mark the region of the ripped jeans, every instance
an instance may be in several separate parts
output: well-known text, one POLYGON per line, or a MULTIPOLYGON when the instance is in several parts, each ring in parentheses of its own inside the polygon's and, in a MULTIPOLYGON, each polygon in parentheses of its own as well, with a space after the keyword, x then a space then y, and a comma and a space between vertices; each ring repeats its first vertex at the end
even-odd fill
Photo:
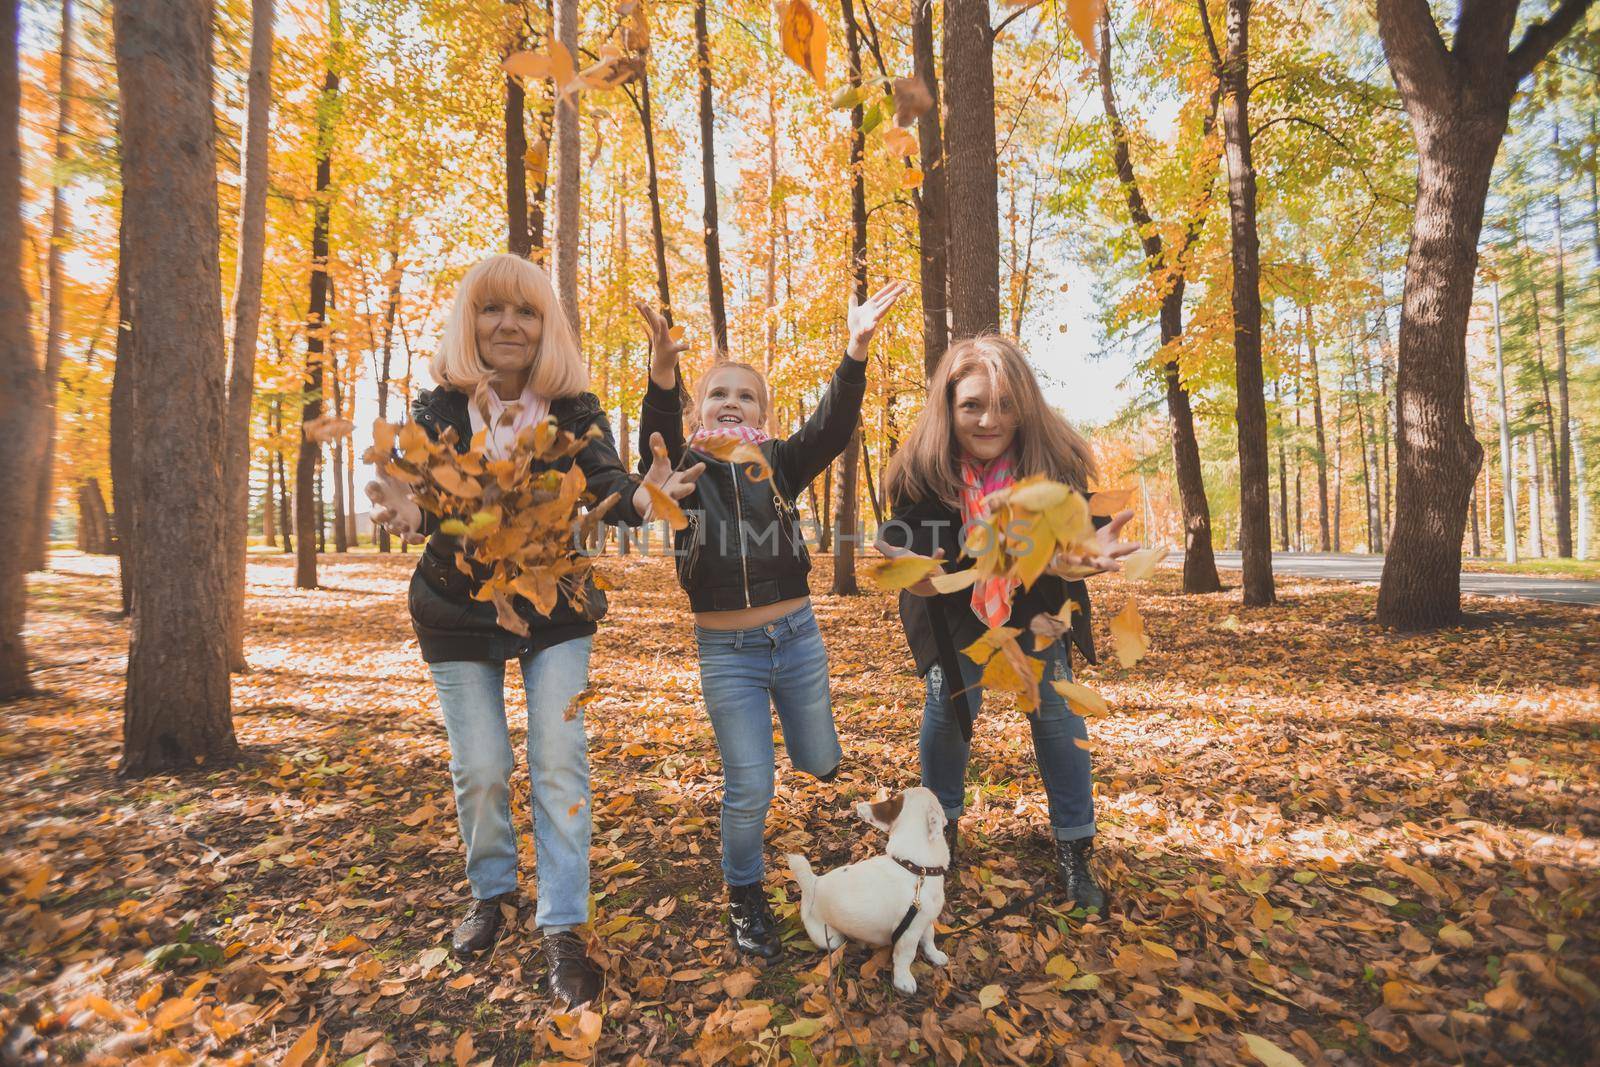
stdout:
MULTIPOLYGON (((1085 722, 1048 683, 1071 680, 1069 653, 1059 640, 1038 656, 1046 663, 1039 709, 1028 716, 1038 766, 1044 783, 1053 835, 1063 841, 1092 837, 1096 831, 1093 806, 1091 764, 1088 751, 1075 742, 1087 739, 1085 722)), ((925 705, 919 740, 922 784, 935 793, 952 823, 964 810, 965 776, 971 745, 962 735, 957 712, 948 698, 943 669, 935 663, 925 675, 925 705)), ((981 669, 966 656, 958 653, 970 708, 976 720, 982 704, 981 669)))
POLYGON ((776 708, 787 750, 795 768, 819 778, 836 771, 842 758, 831 707, 827 654, 810 604, 763 626, 734 631, 696 629, 703 698, 714 730, 725 777, 721 825, 722 869, 728 885, 744 886, 762 881, 765 871, 763 848, 765 821, 775 790, 775 752, 771 709, 776 708))

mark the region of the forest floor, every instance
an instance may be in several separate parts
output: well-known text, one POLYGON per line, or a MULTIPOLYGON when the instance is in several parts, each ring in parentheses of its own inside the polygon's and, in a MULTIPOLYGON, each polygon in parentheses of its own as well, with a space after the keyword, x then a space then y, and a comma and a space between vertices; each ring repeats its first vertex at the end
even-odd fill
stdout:
MULTIPOLYGON (((882 952, 847 947, 828 981, 828 959, 804 940, 782 852, 805 851, 821 869, 882 851, 882 838, 853 820, 849 802, 915 783, 920 694, 886 594, 815 598, 829 652, 846 771, 830 786, 791 773, 783 756, 769 834, 769 887, 789 941, 782 960, 760 968, 733 959, 723 933, 717 850, 719 776, 682 599, 663 560, 609 559, 612 612, 597 638, 588 715, 595 798, 593 955, 606 967, 607 989, 592 1013, 552 1015, 537 987, 531 900, 490 958, 461 966, 443 948, 466 893, 441 721, 404 612, 409 557, 324 557, 321 591, 295 591, 288 558, 251 556, 249 672, 235 680, 233 711, 245 762, 186 777, 117 778, 126 634, 111 560, 61 552, 33 582, 29 637, 43 694, 0 711, 0 1062, 381 1064, 579 1062, 1240 1063, 1583 1063, 1600 1047, 1600 611, 1525 601, 1470 599, 1470 625, 1425 636, 1391 636, 1373 625, 1374 587, 1281 578, 1279 607, 1243 609, 1237 591, 1182 598, 1169 571, 1139 589, 1153 650, 1139 665, 1079 668, 1112 709, 1089 723, 1097 780, 1099 870, 1114 899, 1104 918, 1062 912, 1055 895, 979 929, 942 935, 949 966, 916 965, 917 995, 894 992, 882 952)), ((978 724, 962 869, 948 887, 948 924, 964 926, 1051 879, 1041 788, 1022 717, 998 701, 978 724)), ((1096 580, 1099 633, 1130 592, 1119 579, 1096 580)), ((514 805, 532 897, 526 771, 518 768, 514 805)), ((521 744, 521 681, 512 683, 513 735, 521 744)))

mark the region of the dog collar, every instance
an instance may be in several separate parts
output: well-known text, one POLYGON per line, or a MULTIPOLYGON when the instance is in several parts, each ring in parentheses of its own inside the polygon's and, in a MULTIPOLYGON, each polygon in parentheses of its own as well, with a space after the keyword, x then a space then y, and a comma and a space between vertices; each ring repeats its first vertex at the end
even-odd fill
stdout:
POLYGON ((928 867, 912 863, 904 859, 892 855, 889 857, 909 872, 920 877, 944 877, 947 872, 947 867, 928 867))

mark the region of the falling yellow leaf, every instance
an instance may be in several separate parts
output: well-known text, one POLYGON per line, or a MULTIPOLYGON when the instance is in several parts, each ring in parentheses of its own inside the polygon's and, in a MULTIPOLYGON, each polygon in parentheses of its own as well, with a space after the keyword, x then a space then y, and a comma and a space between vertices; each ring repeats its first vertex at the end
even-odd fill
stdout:
POLYGON ((1098 491, 1090 495, 1089 500, 1090 511, 1092 515, 1107 517, 1112 516, 1126 507, 1132 495, 1132 488, 1098 491))
POLYGON ((905 128, 898 126, 889 126, 884 135, 884 144, 891 152, 900 156, 910 156, 918 151, 917 139, 905 128))
POLYGON ((1096 36, 1096 28, 1104 9, 1104 0, 1067 0, 1067 12, 1069 22, 1074 33, 1091 59, 1099 59, 1099 45, 1096 36))
POLYGON ((785 54, 811 75, 819 88, 824 88, 826 79, 828 28, 805 0, 786 0, 778 9, 781 39, 785 54))
POLYGON ((925 176, 923 171, 914 167, 908 167, 902 171, 900 184, 902 189, 914 189, 922 186, 925 176))
POLYGON ((1148 651, 1150 642, 1144 628, 1144 622, 1133 600, 1130 596, 1123 609, 1109 623, 1118 662, 1125 668, 1133 667, 1148 651))
POLYGON ((772 468, 758 446, 731 433, 716 432, 694 444, 695 450, 704 452, 723 462, 747 464, 745 474, 755 481, 766 481, 772 477, 772 468))
POLYGON ((869 568, 869 575, 880 589, 891 592, 909 588, 940 570, 940 565, 937 560, 914 554, 909 554, 873 563, 869 568))
POLYGON ((1139 581, 1148 578, 1169 552, 1169 548, 1159 546, 1139 550, 1124 558, 1122 575, 1126 580, 1139 581))
POLYGON ((908 127, 932 107, 932 96, 927 86, 920 77, 913 76, 893 79, 892 92, 895 106, 894 121, 897 126, 908 127))
POLYGON ((643 484, 650 498, 654 518, 666 521, 672 530, 683 530, 688 526, 688 519, 676 501, 654 484, 649 482, 643 484))
POLYGON ((936 591, 942 594, 946 594, 969 588, 982 576, 976 568, 969 567, 955 572, 946 572, 933 575, 930 581, 936 591))
POLYGON ((150 1023, 156 1030, 166 1030, 178 1025, 192 1015, 198 1005, 196 1001, 186 997, 178 997, 163 1003, 150 1023))
POLYGON ((1081 716, 1086 717, 1102 716, 1108 714, 1109 710, 1105 701, 1099 694, 1077 683, 1068 681, 1054 681, 1050 684, 1068 703, 1072 710, 1081 716))
POLYGON ((685 327, 681 325, 672 325, 667 332, 669 338, 674 341, 681 341, 685 335, 685 327))

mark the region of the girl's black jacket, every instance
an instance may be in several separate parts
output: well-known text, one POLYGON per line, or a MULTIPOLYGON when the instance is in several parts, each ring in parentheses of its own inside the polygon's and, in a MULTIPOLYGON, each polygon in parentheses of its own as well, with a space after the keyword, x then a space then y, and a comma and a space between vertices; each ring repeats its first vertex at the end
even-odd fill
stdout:
MULTIPOLYGON (((953 678, 950 650, 960 651, 976 640, 988 629, 971 608, 971 588, 924 598, 902 590, 899 601, 900 618, 919 674, 924 674, 937 663, 953 678)), ((878 531, 883 542, 929 557, 942 547, 945 571, 954 572, 969 568, 975 561, 961 555, 961 518, 959 510, 937 499, 916 501, 891 501, 893 519, 878 531)), ((1031 651, 1034 642, 1025 629, 1037 614, 1058 612, 1069 599, 1076 605, 1071 615, 1071 641, 1090 664, 1097 662, 1090 623, 1090 606, 1086 584, 1047 574, 1040 577, 1029 590, 1015 589, 1011 615, 1005 625, 1023 628, 1022 647, 1031 651)), ((1095 516, 1096 527, 1108 521, 1095 516)))
MULTIPOLYGON (((471 599, 480 582, 461 573, 454 562, 460 539, 437 531, 438 518, 424 512, 424 534, 432 534, 409 584, 408 608, 425 662, 467 661, 503 662, 594 632, 607 607, 606 597, 590 577, 586 578, 584 608, 577 609, 563 596, 549 615, 540 615, 529 601, 517 595, 513 602, 517 613, 528 623, 530 634, 524 638, 499 626, 493 603, 471 599)), ((588 491, 601 501, 615 491, 621 496, 606 516, 606 522, 637 526, 642 521, 631 500, 640 479, 623 470, 606 417, 595 394, 586 392, 552 400, 549 409, 559 428, 580 436, 597 423, 602 432, 574 457, 564 458, 552 464, 537 464, 535 469, 568 470, 576 461, 586 478, 588 491)), ((446 426, 455 429, 457 451, 467 451, 472 437, 467 394, 450 387, 421 392, 412 404, 412 417, 435 441, 446 426)))
POLYGON ((707 463, 694 492, 683 502, 691 524, 674 536, 678 575, 693 611, 720 611, 762 606, 810 594, 807 579, 811 565, 793 501, 845 449, 858 422, 866 381, 866 363, 845 357, 838 366, 815 411, 792 437, 765 441, 759 447, 774 473, 771 481, 755 481, 743 470, 748 464, 731 464, 684 445, 682 387, 668 390, 649 384, 640 419, 640 470, 647 469, 651 454, 648 443, 652 433, 660 432, 674 467, 681 469, 697 462, 707 463))

